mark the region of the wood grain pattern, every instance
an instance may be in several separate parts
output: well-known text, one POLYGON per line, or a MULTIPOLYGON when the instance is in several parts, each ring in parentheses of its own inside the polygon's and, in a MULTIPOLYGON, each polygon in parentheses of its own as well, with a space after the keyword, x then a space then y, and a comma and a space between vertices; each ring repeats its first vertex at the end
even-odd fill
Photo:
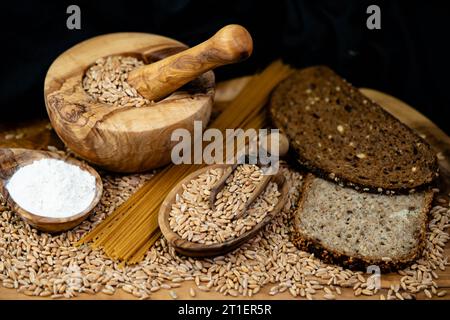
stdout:
MULTIPOLYGON (((403 102, 397 99, 375 90, 367 89, 360 90, 370 98, 376 101, 389 112, 393 114, 403 122, 420 133, 425 134, 427 139, 437 151, 442 152, 447 155, 450 151, 450 138, 440 129, 436 126, 428 119, 411 107, 403 102)), ((245 77, 218 83, 217 87, 216 102, 213 110, 221 110, 226 107, 228 101, 232 100, 245 85, 251 77, 245 77)), ((227 300, 231 301, 239 299, 249 300, 254 299, 271 300, 294 299, 288 291, 274 296, 268 294, 271 285, 262 288, 258 294, 252 298, 246 297, 241 297, 237 298, 226 296, 216 292, 204 292, 197 289, 197 294, 196 299, 208 299, 227 300)), ((93 299, 99 300, 120 299, 136 299, 131 295, 119 289, 113 296, 111 296, 101 293, 95 295, 83 294, 75 298, 80 300, 93 299)), ((0 299, 47 299, 49 298, 29 297, 16 292, 16 290, 4 288, 0 286, 0 299)), ((382 274, 381 280, 382 290, 379 292, 386 295, 389 286, 398 282, 401 276, 395 273, 382 274)), ((450 267, 444 271, 436 270, 439 277, 436 281, 441 290, 446 290, 450 293, 450 267)), ((366 300, 378 299, 378 296, 363 296, 355 297, 351 288, 344 288, 341 295, 336 298, 339 300, 347 300, 351 299, 366 300)), ((173 289, 177 294, 180 299, 192 299, 189 294, 189 289, 196 286, 192 281, 188 281, 182 283, 180 288, 173 289)), ((161 290, 152 294, 151 300, 171 299, 167 290, 161 290)), ((449 156, 439 161, 441 168, 441 172, 450 167, 449 156)), ((450 256, 450 241, 446 246, 443 255, 450 256)), ((9 141, 0 134, 0 142, 4 145, 8 145, 9 141)), ((450 191, 441 187, 440 197, 444 197, 450 191)), ((417 299, 427 299, 422 292, 417 295, 417 299)), ((444 174, 440 176, 448 183, 450 178, 444 174)), ((450 299, 450 295, 444 297, 435 299, 450 299)), ((304 298, 294 298, 300 300, 304 298)))
POLYGON ((170 228, 169 219, 172 205, 175 201, 176 195, 183 192, 182 184, 187 184, 188 182, 209 170, 220 168, 225 169, 230 166, 226 164, 215 164, 200 169, 185 177, 167 196, 161 206, 158 217, 158 222, 162 233, 169 243, 174 247, 176 251, 184 255, 195 257, 204 257, 221 255, 235 249, 255 235, 275 216, 281 211, 287 199, 288 191, 288 185, 285 178, 281 173, 271 176, 271 180, 277 184, 280 195, 278 202, 272 211, 259 223, 249 230, 238 237, 221 243, 207 245, 191 242, 182 238, 170 228))
POLYGON ((64 144, 58 137, 50 125, 48 119, 34 119, 18 122, 2 122, 0 119, 0 148, 4 147, 9 148, 21 148, 48 151, 48 146, 54 147, 58 149, 64 149, 64 144))
POLYGON ((75 159, 68 157, 63 157, 57 153, 24 149, 16 148, 0 148, 0 191, 8 204, 25 222, 42 231, 53 233, 69 230, 79 224, 86 219, 100 200, 102 195, 103 187, 102 181, 98 173, 90 166, 75 159), (88 172, 96 178, 96 192, 93 200, 89 207, 77 214, 70 217, 60 218, 44 217, 33 214, 20 207, 11 197, 6 187, 8 181, 17 170, 24 166, 28 165, 37 160, 46 158, 57 159, 79 167, 83 170, 88 172))
POLYGON ((156 101, 166 96, 203 73, 223 65, 241 61, 247 58, 251 55, 253 48, 253 44, 251 36, 245 28, 239 25, 229 25, 219 30, 214 36, 199 45, 176 54, 159 61, 131 71, 127 81, 142 95, 148 99, 156 101))
POLYGON ((176 144, 170 138, 172 130, 183 127, 193 133, 193 122, 198 119, 206 125, 210 116, 214 93, 215 79, 212 71, 205 73, 178 91, 158 102, 140 108, 112 106, 98 101, 86 93, 82 87, 82 80, 85 70, 98 59, 111 55, 130 55, 140 58, 146 63, 158 60, 185 49, 185 45, 177 41, 156 35, 139 33, 115 33, 89 39, 69 49, 56 59, 49 69, 45 81, 44 94, 47 110, 53 127, 63 142, 81 157, 108 170, 123 172, 140 172, 165 165, 170 162, 170 150, 176 144))

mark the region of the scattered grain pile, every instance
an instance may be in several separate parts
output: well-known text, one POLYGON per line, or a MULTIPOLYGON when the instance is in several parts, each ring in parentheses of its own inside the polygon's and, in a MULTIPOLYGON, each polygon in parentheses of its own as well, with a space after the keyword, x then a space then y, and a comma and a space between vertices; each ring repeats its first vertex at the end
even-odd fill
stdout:
POLYGON ((289 196, 284 209, 255 237, 231 253, 211 259, 197 259, 180 256, 161 238, 150 250, 143 261, 138 264, 121 269, 117 263, 109 259, 101 252, 84 245, 78 248, 72 246, 84 234, 111 213, 142 184, 149 179, 151 175, 109 176, 104 177, 104 193, 100 204, 91 218, 75 229, 55 236, 38 232, 24 223, 3 204, 0 208, 0 284, 8 288, 14 288, 27 295, 59 298, 76 296, 83 292, 113 294, 119 288, 141 299, 151 298, 152 293, 161 290, 172 290, 178 293, 167 293, 167 298, 175 298, 184 293, 178 289, 182 281, 193 280, 194 290, 186 289, 185 295, 196 295, 201 291, 216 291, 229 296, 255 296, 267 285, 272 295, 288 291, 292 296, 310 299, 336 299, 342 292, 341 287, 352 287, 355 295, 370 295, 380 294, 381 299, 413 299, 419 291, 428 296, 445 296, 445 292, 439 289, 437 283, 437 271, 445 269, 449 263, 444 254, 444 245, 449 237, 445 230, 449 225, 450 210, 446 207, 435 207, 431 212, 432 217, 427 234, 427 244, 424 257, 409 268, 399 272, 402 276, 401 281, 393 280, 391 289, 378 291, 372 278, 361 272, 354 272, 337 266, 324 264, 312 255, 298 250, 290 240, 290 216, 294 212, 302 182, 302 175, 284 166, 282 171, 290 184, 289 196))
POLYGON ((86 92, 101 102, 111 104, 117 106, 132 107, 142 107, 150 102, 140 95, 137 90, 128 84, 127 80, 129 72, 138 67, 144 65, 143 62, 133 57, 117 56, 108 56, 110 57, 98 59, 93 66, 88 69, 83 79, 83 87, 86 92))
POLYGON ((170 227, 181 237, 190 241, 208 245, 215 243, 222 243, 242 235, 263 220, 268 213, 272 211, 277 203, 279 194, 276 183, 269 183, 264 192, 251 204, 243 217, 235 220, 235 215, 242 210, 253 192, 262 179, 262 171, 258 166, 245 164, 237 167, 227 180, 225 186, 217 195, 215 204, 216 210, 210 208, 209 198, 211 188, 223 175, 223 169, 211 169, 192 180, 187 185, 183 185, 183 193, 177 196, 169 217, 170 227))

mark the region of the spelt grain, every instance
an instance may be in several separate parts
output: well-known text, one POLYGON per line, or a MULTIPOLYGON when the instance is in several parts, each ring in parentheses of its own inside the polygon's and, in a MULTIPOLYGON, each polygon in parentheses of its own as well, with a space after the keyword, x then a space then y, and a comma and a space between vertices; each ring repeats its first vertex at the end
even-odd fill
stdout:
POLYGON ((439 291, 437 294, 438 297, 442 297, 446 296, 447 292, 448 291, 442 290, 444 291, 439 291))
MULTIPOLYGON (((241 210, 255 188, 262 178, 261 171, 256 165, 239 165, 227 180, 223 189, 218 193, 216 203, 216 210, 212 210, 209 206, 209 199, 210 189, 220 178, 223 174, 223 169, 210 170, 191 181, 183 187, 184 191, 178 198, 172 208, 169 219, 170 227, 181 237, 190 241, 204 244, 221 243, 239 236, 264 219, 268 212, 272 211, 276 203, 276 199, 279 195, 275 184, 271 182, 261 196, 256 199, 254 203, 250 205, 245 216, 234 220, 235 215, 241 210)), ((199 263, 195 265, 201 270, 203 264, 199 263)))
POLYGON ((177 293, 171 290, 170 292, 169 290, 169 294, 171 298, 175 300, 176 299, 178 298, 177 294, 175 294, 177 293))
POLYGON ((150 102, 137 93, 138 92, 127 83, 128 73, 134 69, 143 65, 143 62, 133 57, 115 56, 108 56, 110 57, 98 59, 86 72, 82 82, 83 87, 86 92, 99 101, 108 104, 127 107, 131 106, 138 107, 142 107, 150 102))
POLYGON ((323 295, 324 299, 329 300, 335 300, 336 298, 336 296, 331 293, 327 293, 323 295))

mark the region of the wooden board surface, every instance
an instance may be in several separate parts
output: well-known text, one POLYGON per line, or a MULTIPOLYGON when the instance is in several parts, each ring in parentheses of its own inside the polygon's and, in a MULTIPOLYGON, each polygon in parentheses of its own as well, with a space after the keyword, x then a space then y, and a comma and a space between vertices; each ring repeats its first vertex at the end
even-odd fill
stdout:
MULTIPOLYGON (((450 191, 450 138, 428 119, 411 107, 395 98, 377 91, 369 89, 362 89, 363 93, 381 104, 384 108, 425 137, 441 156, 439 162, 441 170, 441 191, 439 197, 448 200, 448 195, 450 191)), ((15 126, 0 124, 0 146, 6 146, 44 148, 48 145, 57 145, 61 143, 50 130, 46 129, 47 121, 39 121, 15 126)), ((245 77, 221 83, 217 87, 215 111, 218 112, 226 106, 227 101, 231 100, 250 78, 245 77)), ((75 299, 96 299, 100 300, 111 299, 133 299, 133 296, 119 289, 114 296, 109 296, 101 293, 94 295, 82 294, 75 299)), ((447 290, 450 294, 450 267, 445 271, 438 271, 439 278, 437 282, 441 290, 447 290)), ((273 296, 268 295, 270 284, 261 290, 255 299, 293 299, 291 295, 287 292, 273 296)), ((18 293, 14 290, 0 287, 0 299, 34 299, 18 293)), ((401 277, 397 274, 382 274, 381 279, 382 288, 380 292, 386 295, 388 286, 401 277)), ((198 290, 196 299, 224 299, 228 300, 237 299, 229 296, 224 296, 215 292, 202 292, 198 290)), ((189 295, 189 288, 196 286, 191 282, 183 282, 180 288, 174 289, 180 299, 191 299, 189 295)), ((342 289, 342 295, 337 299, 378 299, 378 295, 372 297, 364 296, 354 297, 352 289, 342 289)), ((151 299, 170 299, 167 289, 152 294, 151 299)), ((444 254, 450 257, 450 241, 446 246, 444 254)), ((424 299, 425 295, 421 292, 416 298, 424 299)), ((449 293, 446 297, 438 299, 450 299, 449 293)), ((251 299, 246 296, 238 299, 251 299)), ((299 300, 304 298, 295 298, 299 300)))

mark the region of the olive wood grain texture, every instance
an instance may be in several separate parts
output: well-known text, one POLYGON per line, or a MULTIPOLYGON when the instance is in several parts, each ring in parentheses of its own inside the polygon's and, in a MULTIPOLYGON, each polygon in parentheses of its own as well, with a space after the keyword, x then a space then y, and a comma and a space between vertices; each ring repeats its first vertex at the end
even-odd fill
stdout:
POLYGON ((171 140, 171 132, 178 128, 184 128, 192 133, 195 119, 201 121, 206 125, 210 117, 215 88, 214 73, 210 71, 203 74, 161 101, 138 108, 115 106, 100 102, 85 92, 82 86, 82 79, 86 70, 98 59, 112 55, 125 55, 134 56, 149 64, 186 49, 185 45, 175 40, 157 35, 140 33, 115 33, 92 38, 76 45, 60 55, 49 68, 45 81, 44 94, 47 111, 52 125, 58 135, 65 144, 78 155, 92 163, 111 171, 124 172, 141 172, 170 163, 170 151, 177 142, 171 140))
POLYGON ((253 48, 253 44, 252 39, 248 31, 243 27, 239 25, 228 25, 219 30, 215 35, 201 44, 159 61, 131 71, 127 81, 143 96, 150 100, 157 100, 166 96, 188 82, 194 79, 203 73, 213 69, 217 67, 241 61, 247 58, 251 55, 253 48))
POLYGON ((224 254, 235 249, 255 235, 259 231, 275 216, 281 211, 287 199, 288 191, 288 184, 285 178, 281 173, 271 176, 271 180, 277 184, 280 195, 277 203, 273 210, 267 214, 262 221, 249 230, 244 233, 239 237, 220 243, 209 245, 191 242, 182 238, 170 228, 169 219, 170 213, 177 194, 181 194, 183 190, 182 185, 187 183, 191 180, 211 169, 221 168, 223 169, 228 166, 224 164, 214 164, 216 165, 207 166, 196 171, 184 178, 167 196, 161 205, 158 217, 158 222, 162 233, 168 242, 174 247, 176 251, 184 255, 195 257, 201 257, 214 256, 224 254))
POLYGON ((56 153, 50 152, 16 148, 0 148, 0 191, 8 204, 23 220, 35 228, 45 232, 55 233, 68 230, 76 226, 86 219, 97 204, 102 196, 103 186, 102 181, 98 173, 91 167, 84 163, 69 157, 64 157, 56 153), (95 177, 96 183, 96 190, 94 198, 88 208, 77 214, 69 217, 61 218, 46 217, 33 214, 20 207, 11 197, 6 187, 8 181, 14 174, 17 170, 37 160, 45 159, 46 158, 62 160, 70 164, 78 166, 80 169, 88 172, 95 177))

